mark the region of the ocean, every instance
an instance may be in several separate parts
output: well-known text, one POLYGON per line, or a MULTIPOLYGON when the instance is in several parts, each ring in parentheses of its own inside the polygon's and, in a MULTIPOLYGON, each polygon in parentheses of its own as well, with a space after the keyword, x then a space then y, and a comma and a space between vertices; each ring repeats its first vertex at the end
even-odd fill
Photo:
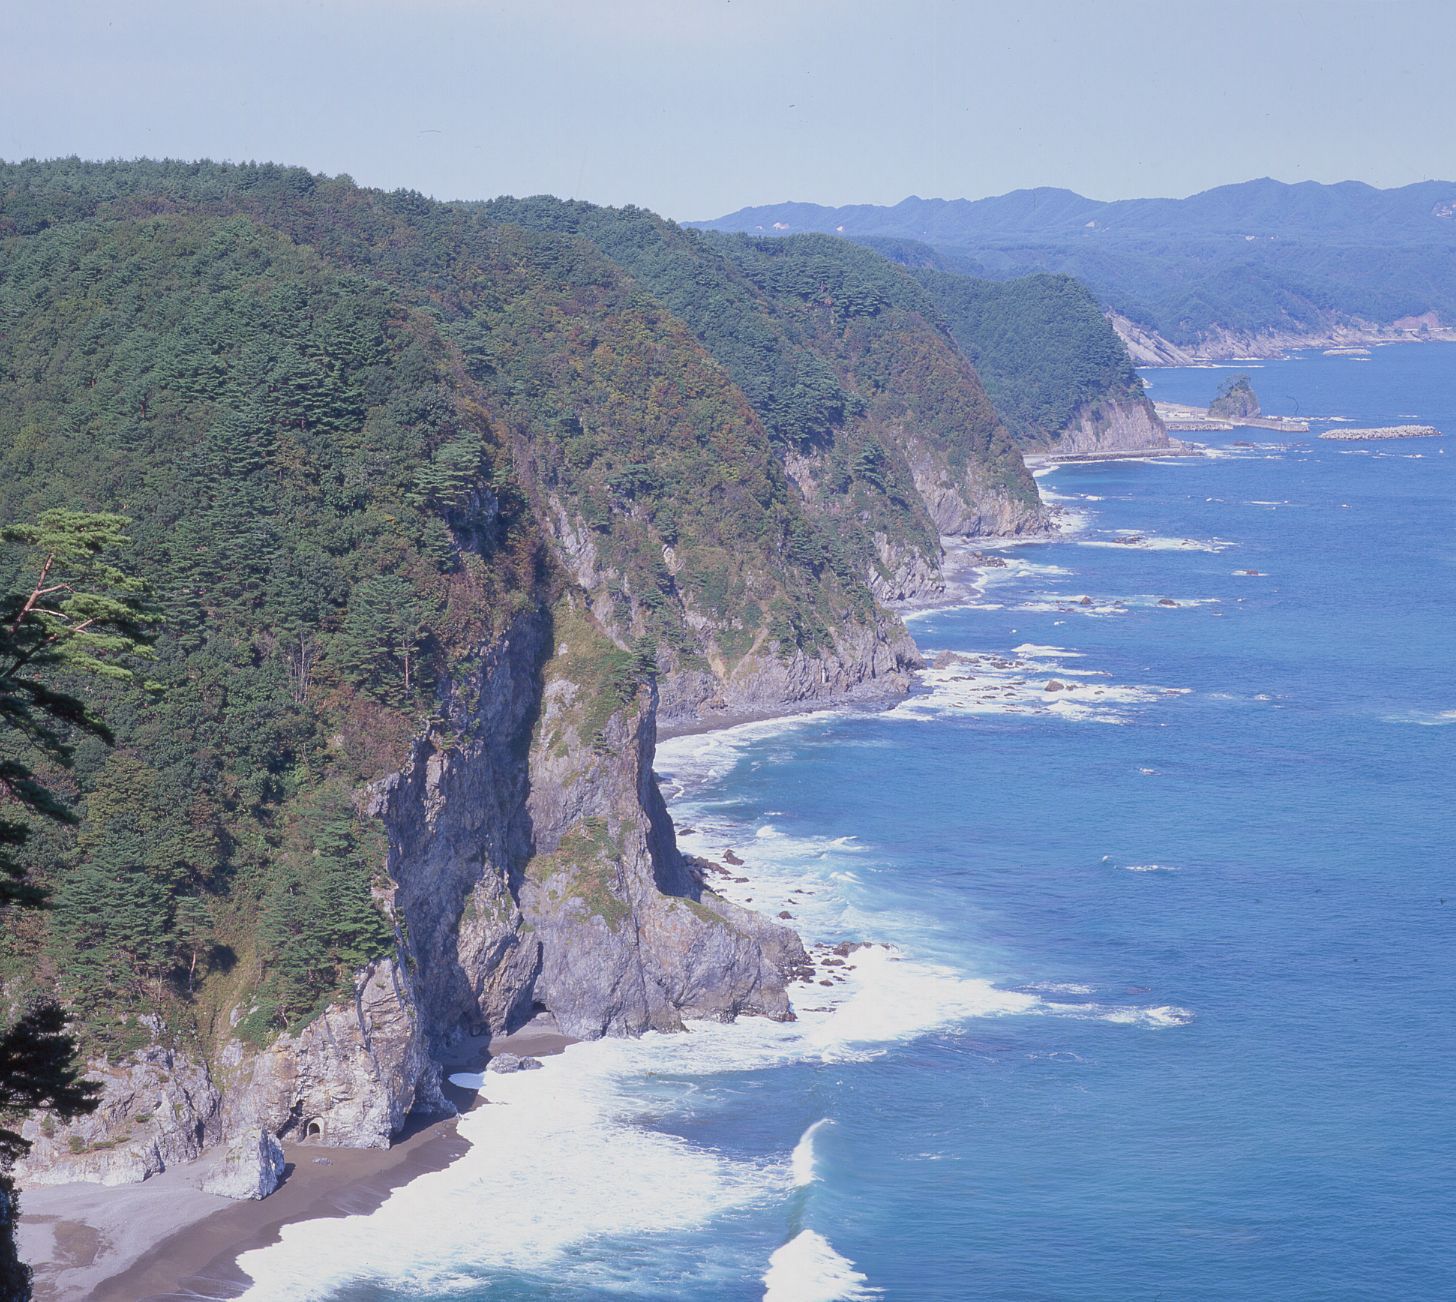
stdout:
MULTIPOLYGON (((257 1299, 689 1299, 818 1302, 840 1299, 1418 1299, 1456 1297, 1452 1236, 1456 975, 1456 618, 1456 445, 1451 438, 1352 444, 1238 429, 1205 435, 1209 457, 1074 464, 1042 471, 1041 488, 1067 512, 1056 541, 991 546, 980 594, 909 621, 932 667, 905 702, 884 713, 830 711, 664 743, 656 762, 686 849, 720 861, 729 849, 745 862, 726 892, 772 914, 788 911, 808 944, 874 941, 795 994, 798 1022, 697 1026, 690 1034, 578 1045, 535 1072, 491 1079, 491 1102, 461 1120, 473 1148, 449 1169, 416 1179, 371 1215, 287 1226, 281 1244, 244 1256, 257 1299)), ((1456 434, 1456 350, 1445 344, 1379 348, 1367 360, 1314 354, 1245 366, 1268 412, 1309 417, 1315 428, 1426 422, 1456 434)), ((1212 367, 1149 371, 1152 397, 1204 404, 1230 371, 1212 367)))

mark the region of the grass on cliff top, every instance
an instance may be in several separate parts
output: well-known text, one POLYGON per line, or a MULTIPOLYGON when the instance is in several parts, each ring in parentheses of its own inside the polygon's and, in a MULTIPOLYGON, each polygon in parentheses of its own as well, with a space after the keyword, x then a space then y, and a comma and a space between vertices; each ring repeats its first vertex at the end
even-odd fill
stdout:
POLYGON ((553 901, 578 899, 588 914, 601 917, 612 931, 617 931, 630 912, 630 907, 621 895, 621 860, 625 851, 620 839, 613 835, 606 818, 589 817, 576 824, 568 831, 555 851, 533 857, 526 866, 526 878, 542 886, 553 901))
POLYGON ((545 669, 546 684, 563 681, 575 684, 575 693, 565 714, 553 721, 546 744, 553 755, 567 754, 573 731, 579 743, 595 750, 601 747, 610 718, 632 703, 651 671, 650 657, 644 650, 630 651, 616 646, 586 610, 580 596, 568 595, 557 602, 551 615, 554 652, 545 669))

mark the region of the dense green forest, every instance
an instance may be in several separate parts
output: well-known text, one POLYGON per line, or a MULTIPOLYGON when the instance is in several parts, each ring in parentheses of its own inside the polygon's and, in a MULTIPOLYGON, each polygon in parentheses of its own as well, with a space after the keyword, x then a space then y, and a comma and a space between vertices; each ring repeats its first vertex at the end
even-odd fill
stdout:
MULTIPOLYGON (((29 520, 59 506, 120 507, 132 513, 130 561, 149 584, 163 630, 145 678, 104 683, 99 705, 120 740, 113 750, 82 741, 70 776, 85 817, 74 836, 53 829, 27 846, 34 875, 54 896, 49 915, 5 930, 7 977, 18 978, 34 966, 85 1014, 87 1046, 115 1053, 149 1036, 137 1017, 160 1006, 186 1026, 191 997, 213 972, 256 978, 255 1034, 306 1020, 364 960, 392 945, 392 931, 369 897, 380 849, 353 813, 352 787, 394 757, 448 661, 445 648, 483 639, 534 581, 537 541, 507 494, 482 510, 479 485, 510 471, 488 425, 461 395, 439 334, 382 286, 326 267, 319 258, 243 216, 166 215, 72 221, 11 242, 0 279, 0 326, 10 346, 0 388, 0 519, 29 520), (452 518, 469 528, 468 550, 452 531, 452 518)), ((28 549, 14 544, 2 555, 6 588, 26 572, 28 549)))
POLYGON ((1072 419, 1078 407, 1101 398, 1140 397, 1142 386, 1123 345, 1108 326, 1095 299, 1084 285, 1068 276, 1038 275, 1007 281, 975 279, 927 267, 915 273, 945 319, 955 339, 975 365, 991 399, 1013 435, 1029 444, 1044 444, 1072 419))
POLYGON ((961 469, 973 458, 1014 499, 1034 501, 1034 490, 980 382, 947 338, 938 306, 910 274, 880 256, 832 238, 756 240, 686 231, 642 209, 617 209, 537 197, 494 201, 478 209, 494 219, 588 238, 665 304, 730 375, 782 453, 796 458, 802 477, 812 462, 827 491, 820 502, 835 527, 795 535, 794 547, 845 577, 883 569, 874 541, 877 535, 931 557, 938 548, 935 525, 917 499, 899 430, 910 428, 928 433, 961 469))

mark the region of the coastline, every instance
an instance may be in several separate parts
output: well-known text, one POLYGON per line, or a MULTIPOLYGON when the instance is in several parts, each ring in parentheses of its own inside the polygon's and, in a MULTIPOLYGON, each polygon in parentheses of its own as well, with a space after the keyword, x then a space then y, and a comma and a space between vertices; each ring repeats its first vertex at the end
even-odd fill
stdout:
MULTIPOLYGON (((237 1298, 253 1284, 236 1263, 244 1253, 276 1243, 285 1224, 361 1214, 375 1210, 397 1189, 460 1158, 471 1145, 457 1130, 459 1115, 489 1101, 481 1095, 447 1083, 443 1090, 459 1111, 455 1116, 418 1119, 386 1149, 355 1149, 302 1145, 285 1145, 286 1179, 272 1195, 259 1201, 235 1201, 202 1192, 196 1185, 209 1157, 161 1173, 140 1184, 110 1187, 90 1184, 42 1186, 22 1191, 21 1239, 23 1256, 34 1269, 36 1302, 146 1302, 169 1299, 237 1298)), ((462 1051, 444 1064, 446 1074, 482 1071, 491 1057, 506 1052, 539 1057, 561 1053, 574 1041, 553 1031, 528 1026, 485 1047, 461 1046, 462 1051)))
POLYGON ((1456 342, 1456 328, 1444 326, 1409 330, 1395 326, 1337 327, 1324 331, 1215 336, 1201 344, 1186 346, 1174 344, 1153 332, 1121 318, 1124 328, 1114 313, 1113 325, 1127 347, 1135 368, 1223 366, 1240 363, 1285 360, 1294 354, 1311 350, 1356 348, 1363 349, 1409 344, 1456 342))
MULTIPOLYGON (((451 1074, 483 1072, 489 1058, 505 1051, 538 1057, 562 1053, 574 1041, 554 1031, 528 1026, 481 1047, 468 1043, 443 1064, 446 1096, 459 1109, 455 1116, 418 1119, 384 1150, 285 1145, 286 1177, 275 1193, 259 1201, 236 1202, 202 1192, 197 1185, 213 1154, 135 1185, 108 1187, 84 1183, 22 1190, 21 1232, 24 1256, 34 1271, 37 1302, 171 1302, 175 1299, 227 1299, 242 1296, 254 1283, 237 1264, 245 1253, 276 1244, 285 1225, 371 1213, 400 1188, 463 1157, 472 1145, 458 1131, 459 1116, 490 1101, 483 1095, 447 1083, 451 1074)), ((828 712, 879 712, 904 700, 911 684, 905 683, 661 728, 659 741, 726 731, 748 724, 828 712)), ((977 575, 984 549, 1010 539, 944 537, 943 589, 889 607, 902 617, 951 607, 981 595, 977 575)), ((1114 459, 1115 453, 1075 458, 1046 456, 1046 469, 1068 460, 1114 459)), ((1066 531, 1054 509, 1050 538, 1066 531)))

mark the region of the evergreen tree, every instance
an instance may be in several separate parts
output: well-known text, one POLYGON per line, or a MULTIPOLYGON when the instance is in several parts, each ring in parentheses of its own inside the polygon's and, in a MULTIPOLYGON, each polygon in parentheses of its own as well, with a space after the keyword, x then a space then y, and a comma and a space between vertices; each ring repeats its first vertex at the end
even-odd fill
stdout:
POLYGON ((352 591, 338 643, 339 658, 347 673, 383 700, 408 699, 419 686, 419 662, 426 635, 423 605, 413 585, 397 575, 375 575, 361 581, 352 591))
MULTIPOLYGON (((143 651, 151 618, 142 604, 142 585, 107 557, 127 542, 123 517, 53 509, 33 523, 0 528, 0 541, 23 549, 18 571, 30 575, 29 585, 0 603, 0 810, 0 922, 15 908, 44 906, 46 897, 27 879, 16 853, 28 839, 34 817, 69 823, 75 817, 35 767, 64 768, 73 762, 72 736, 78 731, 108 742, 111 734, 78 697, 54 686, 55 678, 88 675, 112 680, 131 676, 125 658, 143 651)), ((29 1146, 14 1126, 37 1109, 69 1120, 95 1108, 99 1090, 79 1077, 63 1011, 53 1001, 37 1001, 0 1034, 0 1285, 9 1297, 29 1297, 29 1271, 19 1261, 12 1243, 18 1204, 9 1170, 29 1146)))
POLYGON ((285 837, 285 852, 272 864, 259 927, 266 972, 259 1009, 260 1019, 290 1028, 306 1022, 366 964, 392 949, 393 931, 373 899, 370 884, 383 862, 383 838, 359 819, 342 784, 328 782, 300 801, 285 837))

